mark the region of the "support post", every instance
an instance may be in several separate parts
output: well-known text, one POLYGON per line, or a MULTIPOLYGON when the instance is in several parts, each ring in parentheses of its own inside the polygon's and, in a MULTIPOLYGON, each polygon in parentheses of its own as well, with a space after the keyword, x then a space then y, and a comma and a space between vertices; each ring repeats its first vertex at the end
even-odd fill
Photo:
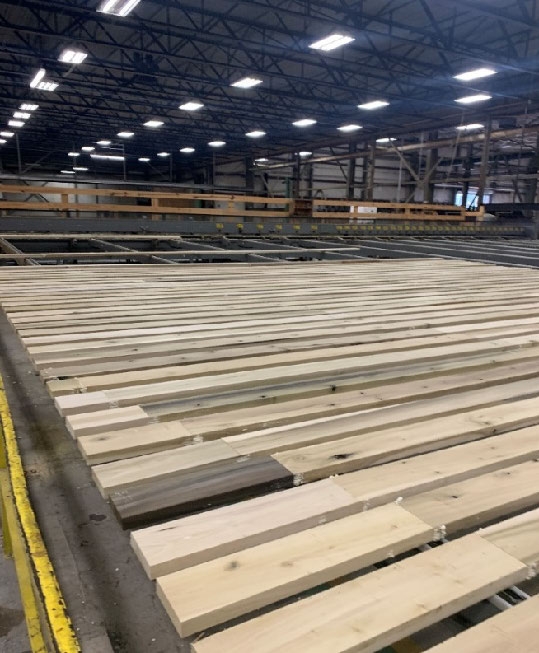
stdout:
MULTIPOLYGON (((356 162, 356 158, 350 158, 348 162, 347 183, 347 199, 351 200, 355 199, 355 184, 356 162)), ((356 152, 356 143, 350 143, 349 147, 349 151, 352 155, 352 153, 356 152)))
MULTIPOLYGON (((430 204, 434 203, 434 185, 432 181, 436 171, 438 162, 438 150, 435 148, 429 148, 427 152, 425 164, 425 173, 423 181, 423 190, 424 202, 430 204)), ((431 132, 429 135, 429 141, 436 141, 438 135, 437 132, 431 132)))
POLYGON ((489 115, 485 130, 485 136, 483 146, 479 179, 479 186, 477 195, 478 207, 483 204, 486 187, 490 149, 492 124, 492 120, 489 115))

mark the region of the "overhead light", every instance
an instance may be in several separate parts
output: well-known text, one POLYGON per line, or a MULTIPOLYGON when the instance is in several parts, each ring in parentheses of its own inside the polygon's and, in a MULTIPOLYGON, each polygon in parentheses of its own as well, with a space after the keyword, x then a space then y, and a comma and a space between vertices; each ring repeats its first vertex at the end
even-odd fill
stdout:
POLYGON ((313 119, 305 118, 306 119, 301 119, 294 122, 292 124, 297 127, 307 127, 316 124, 317 121, 313 119))
POLYGON ((8 126, 9 126, 17 128, 23 127, 25 124, 25 122, 18 120, 9 120, 8 122, 8 126))
POLYGON ((309 45, 309 48, 319 50, 326 51, 330 51, 354 41, 355 39, 352 37, 340 34, 333 34, 309 45))
POLYGON ((189 101, 179 106, 179 109, 183 111, 195 111, 200 109, 204 106, 202 103, 194 101, 189 101))
POLYGON ((359 125, 355 124, 347 124, 349 125, 344 125, 340 127, 338 127, 338 130, 345 133, 356 131, 362 129, 363 127, 359 125))
POLYGON ((36 88, 41 81, 42 81, 46 74, 46 70, 42 67, 35 75, 33 79, 31 80, 30 85, 31 88, 36 88))
POLYGON ((27 120, 31 118, 31 114, 27 112, 17 111, 13 113, 13 118, 21 120, 27 120))
POLYGON ((64 49, 61 53, 59 57, 59 61, 70 64, 77 65, 82 63, 86 59, 88 55, 84 52, 79 50, 68 49, 64 49))
POLYGON ((180 148, 180 152, 185 153, 191 153, 195 152, 195 148, 191 147, 185 147, 181 149, 180 148))
POLYGON ((157 128, 161 127, 164 123, 163 121, 157 120, 150 120, 146 122, 145 121, 144 126, 150 128, 157 128))
POLYGON ((298 153, 300 157, 307 157, 312 155, 312 152, 308 151, 301 151, 298 153))
POLYGON ((139 160, 137 161, 146 163, 150 162, 150 158, 146 157, 141 157, 137 159, 139 160))
POLYGON ((485 94, 477 94, 475 95, 467 96, 460 98, 455 101, 458 103, 465 104, 469 104, 491 100, 492 96, 485 94))
POLYGON ((251 88, 258 85, 262 83, 261 79, 250 77, 245 77, 231 84, 234 87, 246 89, 251 88))
POLYGON ((71 151, 73 152, 68 152, 68 156, 70 157, 74 157, 75 158, 80 156, 80 154, 79 152, 71 151))
POLYGON ((124 161, 125 157, 121 155, 117 155, 99 154, 93 153, 89 156, 93 159, 99 160, 120 161, 124 161))
POLYGON ((91 146, 85 146, 81 147, 81 150, 85 152, 93 152, 95 149, 95 147, 91 146))
POLYGON ((488 68, 480 68, 474 70, 462 73, 454 76, 455 79, 462 81, 471 81, 482 78, 487 77, 494 75, 498 71, 488 68))
POLYGON ((394 138, 384 137, 376 140, 377 143, 382 144, 387 144, 393 142, 394 142, 398 139, 394 138))
POLYGON ((124 131, 123 131, 117 134, 118 137, 128 139, 126 138, 130 138, 134 136, 134 132, 124 131))
POLYGON ((55 91, 59 84, 54 82, 46 81, 38 82, 37 89, 43 91, 51 92, 55 91))
POLYGON ((36 104, 32 104, 24 103, 19 108, 19 110, 24 111, 34 111, 38 109, 40 105, 36 104))
POLYGON ((99 140, 101 141, 97 141, 97 145, 104 147, 110 146, 111 145, 111 141, 109 140, 99 140))
POLYGON ((61 170, 61 174, 70 175, 74 175, 75 173, 75 171, 73 170, 61 170))
POLYGON ((88 170, 88 168, 86 167, 75 167, 74 165, 73 169, 74 171, 79 172, 87 172, 88 170))
POLYGON ((124 18, 127 15, 139 4, 140 0, 104 0, 97 10, 98 12, 116 15, 124 18))
POLYGON ((2 145, 7 143, 7 140, 5 139, 0 139, 0 144, 2 145))
POLYGON ((269 159, 264 157, 259 158, 255 159, 255 163, 264 163, 269 161, 269 159))
POLYGON ((6 131, 1 131, 0 134, 1 137, 6 138, 10 138, 14 136, 14 132, 6 131))
POLYGON ((165 151, 157 153, 157 156, 164 158, 170 156, 170 152, 163 152, 165 151))
POLYGON ((364 110, 374 110, 389 106, 389 102, 382 100, 376 100, 374 101, 373 101, 358 105, 358 108, 364 110))
POLYGON ((458 130, 461 131, 469 131, 483 129, 485 125, 478 123, 470 123, 472 124, 465 125, 461 125, 455 128, 458 130))
POLYGON ((226 142, 224 141, 212 141, 207 144, 211 147, 217 148, 222 147, 226 145, 226 142))
POLYGON ((265 136, 266 132, 265 132, 261 130, 255 130, 245 134, 247 137, 252 138, 259 138, 265 136))

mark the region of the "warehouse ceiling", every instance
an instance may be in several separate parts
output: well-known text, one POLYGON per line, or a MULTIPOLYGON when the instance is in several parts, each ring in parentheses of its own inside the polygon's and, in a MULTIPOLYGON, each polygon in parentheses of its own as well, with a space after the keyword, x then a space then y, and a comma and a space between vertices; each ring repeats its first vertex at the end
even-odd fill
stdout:
MULTIPOLYGON (((71 150, 82 154, 74 161, 79 167, 110 164, 106 159, 95 159, 95 154, 127 156, 132 165, 156 165, 205 163, 215 155, 220 159, 257 158, 325 146, 399 136, 486 120, 487 116, 508 117, 537 111, 539 100, 539 13, 536 0, 362 0, 130 0, 116 0, 129 11, 123 17, 97 10, 107 8, 102 0, 1 0, 0 5, 0 128, 18 135, 21 170, 34 173, 41 166, 62 168, 74 162, 67 155, 71 150), (22 103, 39 105, 21 128, 7 126, 22 103), (350 41, 331 51, 312 49, 311 44, 338 33, 350 41), (454 76, 481 67, 496 73, 467 83, 454 76), (66 49, 88 55, 79 65, 58 60, 66 49), (52 92, 29 86, 41 69, 46 70, 39 84, 59 84, 52 92), (466 106, 455 101, 460 98, 480 93, 491 98, 466 106), (252 89, 231 86, 247 76, 260 81, 252 89), (380 100, 389 104, 377 110, 361 110, 358 105, 380 100), (204 105, 194 112, 177 108, 191 101, 204 105), (292 123, 303 118, 317 122, 303 128, 292 123), (344 133, 337 128, 351 124, 363 129, 344 133), (164 123, 158 127, 143 126, 149 119, 164 123), (257 139, 245 135, 253 131, 266 132, 257 139), (117 137, 121 131, 135 134, 128 138, 117 137), (111 146, 96 145, 97 141, 111 141, 111 146), (97 149, 80 153, 83 146, 97 149), (216 148, 207 143, 225 142, 216 148)), ((5 169, 12 169, 18 161, 16 138, 7 136, 0 152, 5 169)))

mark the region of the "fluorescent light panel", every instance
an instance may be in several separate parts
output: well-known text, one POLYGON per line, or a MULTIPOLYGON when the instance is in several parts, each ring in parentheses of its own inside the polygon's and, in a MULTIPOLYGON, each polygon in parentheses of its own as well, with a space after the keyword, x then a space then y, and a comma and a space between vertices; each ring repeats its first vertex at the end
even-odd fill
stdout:
POLYGON ((30 83, 30 88, 34 88, 38 87, 38 84, 42 81, 46 74, 46 70, 42 67, 35 75, 31 82, 30 83))
POLYGON ((2 145, 7 143, 7 140, 5 139, 0 139, 0 144, 2 144, 2 145))
POLYGON ((109 140, 99 140, 101 141, 97 141, 97 145, 101 146, 106 147, 111 145, 111 141, 109 140))
POLYGON ((13 118, 21 120, 28 120, 31 116, 31 114, 27 112, 17 111, 13 113, 13 118))
POLYGON ((150 162, 150 158, 146 157, 141 157, 137 159, 139 160, 137 161, 146 163, 150 162))
POLYGON ((88 171, 88 168, 86 167, 81 167, 79 166, 75 167, 74 165, 73 169, 74 171, 79 172, 84 172, 88 171))
POLYGON ((93 152, 95 149, 95 147, 91 146, 83 146, 85 147, 81 147, 81 150, 85 152, 93 152))
POLYGON ((200 109, 204 106, 202 103, 195 101, 189 101, 179 106, 179 109, 183 111, 195 111, 200 109))
POLYGON ((54 82, 46 81, 38 82, 37 89, 42 91, 51 92, 55 91, 59 84, 54 82))
POLYGON ((312 155, 312 152, 308 151, 300 151, 299 154, 300 157, 307 157, 312 155))
POLYGON ((456 102, 462 104, 471 104, 485 101, 490 100, 492 96, 485 94, 477 94, 475 95, 467 96, 457 99, 456 102))
POLYGON ((294 126, 302 128, 314 125, 317 121, 313 119, 308 118, 304 118, 296 121, 292 123, 294 126))
POLYGON ((251 88, 258 85, 262 83, 261 79, 250 77, 245 77, 231 84, 231 86, 239 88, 246 89, 251 88))
POLYGON ((389 102, 388 102, 384 100, 377 100, 369 102, 358 105, 358 108, 364 110, 374 110, 382 108, 389 106, 389 102))
POLYGON ((265 132, 261 130, 255 130, 245 134, 247 137, 252 138, 258 138, 262 137, 266 135, 266 132, 265 132))
POLYGON ((68 49, 64 49, 61 53, 59 57, 59 61, 70 64, 77 65, 82 63, 86 59, 88 55, 84 52, 79 50, 68 49))
POLYGON ((164 123, 163 121, 157 120, 149 120, 143 124, 145 125, 143 126, 150 128, 157 128, 161 127, 164 123))
POLYGON ((125 157, 121 155, 115 155, 101 154, 93 153, 90 155, 92 159, 100 160, 117 161, 124 161, 125 157))
POLYGON ((18 120, 9 120, 8 122, 8 126, 19 128, 24 126, 25 124, 25 122, 18 120))
POLYGON ((347 133, 359 130, 363 128, 362 126, 355 124, 347 124, 349 125, 344 125, 340 127, 338 127, 338 130, 344 133, 347 133))
POLYGON ((61 170, 61 174, 70 175, 74 175, 75 173, 75 171, 73 170, 61 170))
POLYGON ((39 106, 38 104, 33 104, 23 103, 19 108, 20 111, 29 111, 31 112, 36 110, 40 107, 39 106))
POLYGON ((117 133, 117 135, 118 137, 126 139, 134 136, 134 132, 124 131, 117 133))
POLYGON ((259 158, 255 159, 255 163, 264 163, 269 161, 269 159, 264 157, 259 158))
POLYGON ((168 152, 160 152, 156 155, 163 158, 171 156, 170 155, 170 153, 168 152))
POLYGON ((104 0, 99 7, 97 11, 103 13, 111 14, 122 17, 126 16, 139 4, 140 0, 104 0))
POLYGON ((458 126, 456 129, 460 131, 470 131, 475 130, 484 129, 484 125, 483 124, 475 123, 470 123, 472 124, 458 126))
POLYGON ((207 144, 211 147, 217 148, 222 147, 226 145, 226 142, 224 141, 212 141, 207 144))
POLYGON ((0 134, 1 137, 6 138, 10 138, 14 136, 14 132, 6 131, 1 131, 0 134))
POLYGON ((356 40, 352 37, 341 34, 333 34, 309 45, 309 48, 317 50, 326 51, 330 51, 343 46, 356 40))
POLYGON ((75 158, 80 156, 80 154, 79 152, 71 151, 72 152, 68 152, 68 156, 71 157, 75 158))
POLYGON ((383 137, 376 140, 376 142, 380 144, 387 144, 393 142, 394 142, 398 139, 395 138, 383 137))
POLYGON ((195 152, 195 148, 191 147, 185 147, 180 149, 180 152, 185 153, 191 153, 195 152))
POLYGON ((494 75, 498 71, 488 68, 481 68, 465 72, 454 76, 455 79, 466 82, 494 75))

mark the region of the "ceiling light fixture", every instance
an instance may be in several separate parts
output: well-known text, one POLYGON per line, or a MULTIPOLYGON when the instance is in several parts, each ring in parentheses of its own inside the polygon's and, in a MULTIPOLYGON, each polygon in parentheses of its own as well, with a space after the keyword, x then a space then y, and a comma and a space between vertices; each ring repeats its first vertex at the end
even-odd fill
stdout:
POLYGON ((16 111, 13 115, 13 118, 21 120, 27 120, 31 118, 31 114, 27 112, 16 111))
POLYGON ((41 81, 42 81, 46 74, 46 70, 42 67, 35 75, 33 79, 31 80, 30 85, 31 88, 36 88, 41 81))
POLYGON ((122 131, 117 134, 118 137, 126 139, 134 136, 134 132, 124 131, 122 131))
POLYGON ((96 142, 98 146, 107 147, 111 145, 111 141, 109 140, 101 140, 96 142))
POLYGON ((117 155, 99 154, 93 153, 90 155, 92 159, 100 160, 117 161, 124 161, 125 157, 121 155, 117 155))
POLYGON ((141 157, 137 159, 139 160, 137 161, 146 163, 150 162, 150 158, 146 157, 141 157))
POLYGON ((212 141, 207 144, 211 147, 217 148, 222 147, 226 145, 226 142, 224 141, 212 141))
POLYGON ((191 147, 185 147, 180 149, 180 152, 185 153, 191 153, 195 152, 195 148, 191 147))
POLYGON ((163 152, 165 151, 157 153, 157 156, 164 158, 170 156, 170 152, 163 152))
POLYGON ((61 53, 59 57, 59 61, 65 63, 75 65, 81 64, 87 57, 87 53, 79 50, 68 49, 64 49, 61 53))
POLYGON ((14 136, 14 132, 6 131, 1 131, 0 134, 1 137, 6 138, 10 138, 14 136))
POLYGON ((294 126, 302 128, 314 125, 317 121, 313 119, 308 118, 304 118, 296 121, 292 123, 294 126))
POLYGON ((38 82, 37 89, 42 91, 51 92, 55 91, 59 84, 54 82, 46 81, 38 82))
POLYGON ((149 120, 143 124, 145 125, 143 126, 150 128, 157 128, 161 127, 164 123, 163 121, 157 120, 149 120))
POLYGON ((263 80, 257 78, 249 77, 245 77, 231 84, 232 87, 235 87, 245 89, 251 88, 258 85, 262 83, 263 80))
POLYGON ((95 147, 91 146, 85 146, 81 147, 81 150, 85 152, 93 152, 95 149, 95 147))
POLYGON ((96 11, 103 13, 111 14, 122 17, 126 16, 139 4, 140 0, 104 0, 96 11))
POLYGON ((260 138, 266 135, 266 132, 261 130, 253 130, 255 131, 247 132, 245 135, 250 138, 260 138))
POLYGON ((455 79, 466 82, 494 75, 498 71, 488 68, 481 68, 465 72, 454 76, 455 79))
POLYGON ((309 151, 301 151, 298 153, 300 157, 307 157, 312 155, 313 153, 309 151))
POLYGON ((18 120, 9 120, 8 122, 8 126, 19 128, 23 127, 25 124, 25 122, 18 120))
POLYGON ((74 165, 73 169, 74 171, 79 172, 87 172, 88 170, 88 168, 86 167, 75 167, 74 165))
POLYGON ((205 105, 201 103, 196 101, 189 101, 179 106, 179 109, 183 111, 195 111, 200 109, 205 105))
POLYGON ((471 123, 471 124, 459 126, 455 128, 460 131, 468 131, 484 129, 484 125, 479 123, 471 123))
POLYGON ((20 111, 29 111, 31 112, 36 110, 40 107, 39 106, 38 104, 33 104, 23 103, 19 108, 20 111))
POLYGON ((389 102, 382 100, 376 100, 372 101, 358 105, 358 108, 364 110, 374 110, 382 108, 389 106, 389 102))
POLYGON ((333 34, 315 42, 309 45, 309 48, 317 50, 326 51, 330 51, 345 45, 354 41, 355 39, 352 37, 340 34, 333 34))
POLYGON ((78 152, 72 151, 67 153, 69 157, 73 157, 75 158, 80 156, 80 153, 78 152))
POLYGON ((393 142, 394 142, 398 139, 395 138, 383 137, 376 140, 376 142, 380 144, 387 144, 393 142))
POLYGON ((61 170, 61 174, 70 175, 74 175, 75 173, 75 171, 73 170, 61 170))
POLYGON ((346 133, 356 131, 362 129, 363 127, 359 125, 355 124, 349 124, 338 127, 338 130, 344 133, 346 133))
POLYGON ((259 158, 255 159, 255 163, 264 163, 269 161, 269 159, 264 157, 259 158))
POLYGON ((5 139, 0 139, 0 144, 2 145, 7 143, 7 140, 5 139))
POLYGON ((454 100, 458 103, 463 104, 471 104, 484 101, 491 100, 492 96, 485 94, 477 94, 475 95, 467 96, 454 100))

